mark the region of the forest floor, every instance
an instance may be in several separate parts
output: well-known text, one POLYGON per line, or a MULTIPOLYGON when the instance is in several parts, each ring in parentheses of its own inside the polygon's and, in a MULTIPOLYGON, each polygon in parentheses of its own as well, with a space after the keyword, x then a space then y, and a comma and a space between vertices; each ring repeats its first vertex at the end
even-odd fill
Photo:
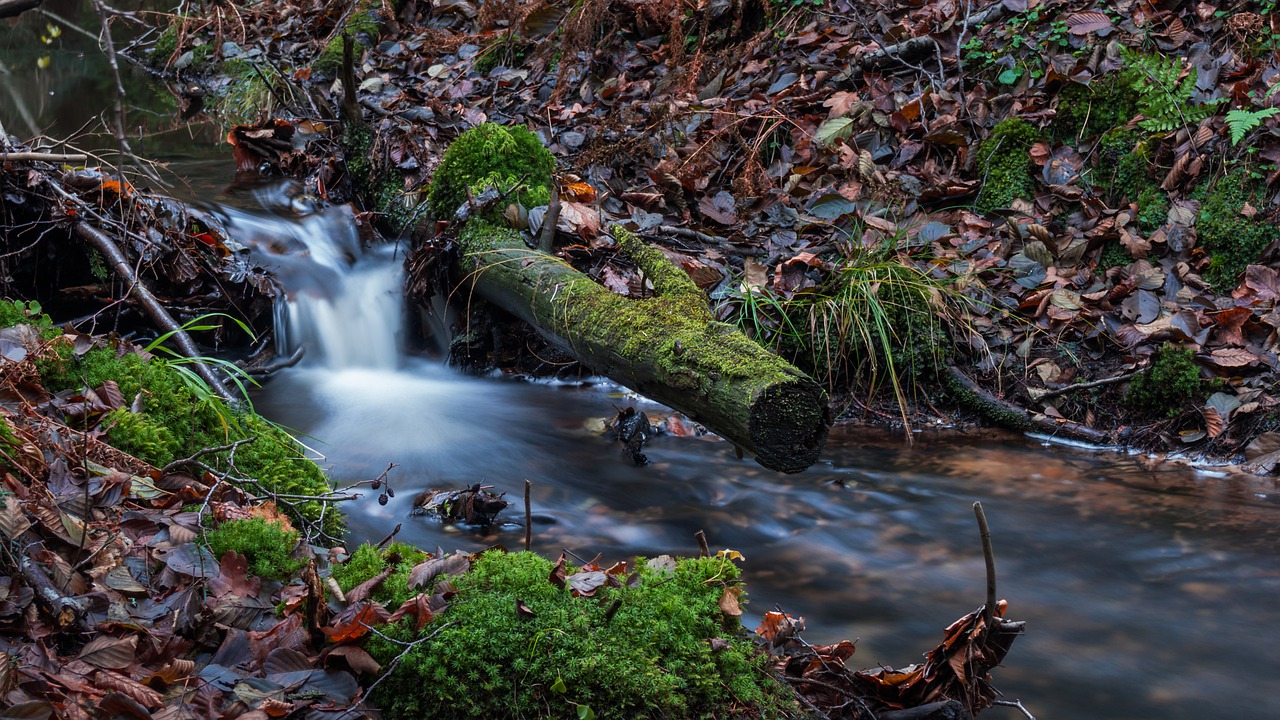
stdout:
MULTIPOLYGON (((644 281, 615 251, 607 228, 618 223, 667 251, 708 293, 716 312, 829 385, 844 416, 910 426, 980 420, 1096 442, 1238 460, 1265 474, 1277 464, 1277 297, 1275 195, 1280 142, 1273 89, 1280 75, 1280 20, 1269 3, 936 2, 867 8, 856 2, 618 2, 473 4, 465 0, 432 9, 415 2, 216 7, 212 18, 176 18, 156 40, 148 62, 183 83, 190 108, 257 127, 267 117, 295 117, 291 124, 344 116, 342 36, 352 36, 359 123, 306 125, 325 140, 304 153, 241 142, 242 168, 308 175, 323 198, 360 203, 366 221, 388 234, 410 234, 429 249, 445 224, 423 205, 433 170, 451 139, 481 122, 526 123, 556 155, 562 198, 557 252, 618 294, 644 296, 644 281), (317 147, 346 163, 317 162, 317 147)), ((455 346, 455 356, 474 367, 551 371, 535 354, 493 344, 492 333, 455 346)), ((519 223, 542 219, 538 208, 512 208, 519 223)))
MULTIPOLYGON (((642 0, 333 3, 306 1, 260 4, 212 3, 204 14, 119 16, 152 27, 124 52, 173 82, 188 118, 207 112, 225 123, 242 174, 296 176, 321 200, 355 203, 368 236, 409 237, 419 251, 413 291, 438 290, 440 279, 420 268, 448 265, 447 221, 425 203, 433 172, 451 139, 484 122, 528 125, 558 159, 557 253, 618 294, 643 298, 652 288, 617 253, 608 228, 620 224, 661 248, 706 291, 716 313, 827 383, 846 416, 908 426, 978 420, 1089 440, 1238 460, 1266 475, 1280 462, 1276 178, 1280 178, 1279 19, 1271 2, 957 2, 901 3, 642 0)), ((445 556, 403 547, 317 554, 340 528, 319 509, 338 497, 293 468, 301 448, 177 370, 154 371, 148 347, 55 329, 38 304, 5 302, 4 479, 0 510, 7 573, 0 577, 0 693, 31 717, 88 717, 97 708, 119 716, 351 718, 384 677, 401 689, 421 679, 392 673, 409 657, 415 673, 457 670, 430 658, 485 661, 475 677, 491 674, 503 644, 453 627, 452 616, 480 625, 571 617, 580 629, 602 627, 651 601, 699 608, 722 624, 737 622, 740 587, 730 554, 628 567, 514 561, 530 594, 498 596, 503 612, 469 601, 508 581, 486 554, 445 556), (424 652, 446 630, 449 648, 481 642, 467 659, 424 652)), ((47 231, 91 225, 118 232, 167 297, 200 297, 208 309, 269 313, 271 280, 235 262, 233 244, 206 225, 174 221, 166 203, 117 177, 9 155, 3 161, 7 250, 22 258, 47 231), (220 266, 231 295, 192 258, 220 266)), ((782 613, 769 613, 757 632, 804 701, 831 717, 891 717, 894 710, 950 700, 976 712, 996 699, 987 676, 1020 628, 991 603, 948 627, 945 642, 913 668, 856 673, 844 669, 852 645, 809 647, 782 613)), ((549 349, 495 311, 476 311, 505 332, 464 333, 453 354, 471 368, 560 373, 549 349)), ((595 696, 561 679, 518 688, 532 712, 607 715, 601 697, 631 703, 635 692, 595 696)), ((789 712, 743 684, 708 690, 715 716, 756 717, 789 712)), ((723 670, 743 638, 693 625, 697 647, 676 648, 723 670)), ((18 263, 9 283, 60 294, 67 279, 18 263)), ((510 222, 535 230, 545 208, 513 206, 510 222)), ((489 711, 476 698, 450 699, 440 683, 436 707, 489 711)), ((234 327, 221 322, 211 333, 244 344, 234 327)), ((135 303, 108 304, 141 316, 135 303)))

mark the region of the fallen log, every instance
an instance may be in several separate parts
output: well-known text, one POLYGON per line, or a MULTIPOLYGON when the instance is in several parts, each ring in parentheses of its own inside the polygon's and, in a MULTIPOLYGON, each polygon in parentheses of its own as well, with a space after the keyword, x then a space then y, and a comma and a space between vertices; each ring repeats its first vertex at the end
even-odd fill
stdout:
MULTIPOLYGON (((519 231, 505 225, 496 213, 482 213, 466 220, 458 237, 461 267, 476 293, 535 327, 551 342, 592 369, 632 389, 687 414, 770 469, 794 474, 807 468, 817 459, 832 421, 826 392, 804 373, 743 335, 733 326, 713 320, 703 293, 684 271, 621 227, 610 230, 619 250, 636 262, 657 296, 637 300, 615 294, 556 257, 529 248, 519 231)), ((539 143, 532 151, 506 136, 529 132, 485 124, 466 133, 449 149, 433 181, 433 187, 467 188, 503 177, 509 189, 526 176, 528 185, 550 189, 550 162, 543 172, 496 152, 492 148, 508 148, 513 152, 546 152, 539 143), (470 144, 487 148, 463 159, 454 148, 470 144), (463 140, 473 133, 482 133, 484 143, 463 140)), ((446 208, 456 197, 431 200, 446 208)))
POLYGON ((29 10, 33 9, 42 5, 44 0, 0 0, 0 19, 16 17, 29 10))

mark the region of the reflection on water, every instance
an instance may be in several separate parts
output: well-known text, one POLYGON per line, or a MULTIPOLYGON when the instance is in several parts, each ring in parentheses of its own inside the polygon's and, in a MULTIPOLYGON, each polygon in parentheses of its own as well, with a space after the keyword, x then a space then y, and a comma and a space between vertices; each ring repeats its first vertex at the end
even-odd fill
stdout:
MULTIPOLYGON (((100 23, 91 3, 80 0, 46 0, 41 7, 72 23, 67 25, 36 10, 26 12, 15 21, 0 20, 0 125, 10 134, 41 147, 57 152, 67 150, 61 143, 70 142, 77 149, 96 153, 107 162, 116 162, 116 143, 105 120, 114 117, 115 80, 95 38, 84 35, 71 26, 96 34, 100 23)), ((235 167, 228 161, 221 129, 214 122, 189 123, 180 119, 178 101, 147 70, 121 60, 120 68, 125 94, 126 131, 132 148, 139 156, 166 164, 170 172, 158 169, 162 177, 175 185, 166 191, 183 198, 211 197, 230 180, 235 167)), ((118 50, 127 45, 126 37, 135 29, 122 21, 112 27, 118 50)), ((141 2, 123 3, 122 9, 136 9, 141 2)), ((168 10, 172 7, 150 2, 159 9, 168 10)))
POLYGON ((744 552, 755 614, 779 605, 808 619, 812 642, 859 637, 861 665, 910 663, 939 639, 944 625, 982 602, 984 570, 970 502, 981 499, 992 523, 1003 596, 1010 600, 1010 617, 1030 621, 996 682, 1007 694, 1024 698, 1039 717, 1197 718, 1234 716, 1236 710, 1279 710, 1280 565, 1275 556, 1280 511, 1274 482, 1238 477, 1208 477, 1186 467, 1145 463, 1140 457, 1092 454, 1007 435, 922 434, 912 446, 872 429, 836 428, 820 465, 798 476, 782 476, 735 457, 727 445, 711 439, 661 437, 649 447, 650 467, 632 467, 616 443, 585 428, 635 399, 606 384, 579 387, 460 377, 435 364, 413 360, 399 371, 300 369, 271 382, 256 402, 268 415, 328 443, 319 447, 340 482, 372 478, 393 460, 396 497, 384 507, 368 497, 349 509, 355 538, 377 540, 403 522, 400 538, 429 547, 474 550, 496 543, 518 548, 523 532, 514 524, 484 536, 408 515, 415 492, 433 486, 459 487, 479 480, 518 495, 524 478, 532 479, 536 549, 553 554, 565 547, 586 558, 694 551, 693 532, 705 528, 714 545, 744 552))

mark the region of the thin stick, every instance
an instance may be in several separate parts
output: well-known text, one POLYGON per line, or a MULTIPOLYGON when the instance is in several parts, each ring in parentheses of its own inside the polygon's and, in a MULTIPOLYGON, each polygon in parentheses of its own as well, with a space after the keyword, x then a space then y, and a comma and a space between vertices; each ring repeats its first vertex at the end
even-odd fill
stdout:
POLYGON ((392 531, 392 532, 377 543, 375 547, 379 549, 384 548, 392 542, 395 537, 403 527, 399 522, 392 531))
POLYGON ((1108 385, 1126 381, 1136 376, 1143 371, 1137 370, 1131 372, 1083 383, 1074 384, 1058 389, 1049 391, 1033 399, 1038 402, 1062 395, 1073 391, 1108 385))
POLYGON ((990 533, 986 517, 980 502, 974 502, 973 507, 979 527, 986 568, 987 590, 986 604, 984 610, 984 622, 989 629, 993 621, 997 592, 995 561, 990 533))
POLYGON ((551 254, 553 250, 556 227, 561 210, 561 202, 559 194, 558 183, 553 181, 551 189, 551 194, 548 208, 544 216, 539 238, 538 247, 541 252, 551 254))
POLYGON ((531 481, 526 478, 524 482, 524 498, 525 520, 525 542, 524 540, 525 551, 531 551, 532 535, 531 504, 531 481))
POLYGON ((695 533, 695 537, 698 543, 700 550, 700 557, 705 558, 710 556, 709 546, 704 530, 700 530, 695 533))
POLYGON ((88 156, 83 154, 60 154, 37 152, 0 152, 0 161, 37 161, 60 162, 84 162, 88 160, 88 156))
POLYGON ((136 274, 114 241, 103 232, 80 221, 75 226, 74 231, 102 254, 111 267, 129 289, 128 293, 135 297, 160 330, 170 333, 182 354, 191 359, 195 370, 210 386, 215 393, 231 405, 238 406, 240 402, 209 365, 202 361, 200 352, 184 328, 178 325, 167 311, 136 274))
POLYGON ((992 705, 1013 707, 1019 710, 1030 720, 1036 720, 1034 716, 1024 707, 1020 700, 1007 701, 1005 700, 995 700, 992 705))

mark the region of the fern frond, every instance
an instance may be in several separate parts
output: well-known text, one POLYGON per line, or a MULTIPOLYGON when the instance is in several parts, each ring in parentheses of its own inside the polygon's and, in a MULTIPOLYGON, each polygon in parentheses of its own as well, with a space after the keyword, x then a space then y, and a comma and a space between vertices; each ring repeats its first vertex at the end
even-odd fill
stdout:
POLYGON ((1254 111, 1239 109, 1228 112, 1225 119, 1226 124, 1231 133, 1232 145, 1236 145, 1252 130, 1260 126, 1262 120, 1270 117, 1280 112, 1280 108, 1271 107, 1254 111))
POLYGON ((1152 132, 1167 132, 1177 128, 1195 124, 1216 113, 1221 99, 1194 105, 1191 100, 1196 90, 1198 70, 1192 66, 1185 74, 1181 59, 1173 56, 1147 55, 1122 47, 1122 55, 1127 65, 1126 74, 1131 87, 1137 94, 1138 109, 1144 117, 1139 126, 1152 132))

